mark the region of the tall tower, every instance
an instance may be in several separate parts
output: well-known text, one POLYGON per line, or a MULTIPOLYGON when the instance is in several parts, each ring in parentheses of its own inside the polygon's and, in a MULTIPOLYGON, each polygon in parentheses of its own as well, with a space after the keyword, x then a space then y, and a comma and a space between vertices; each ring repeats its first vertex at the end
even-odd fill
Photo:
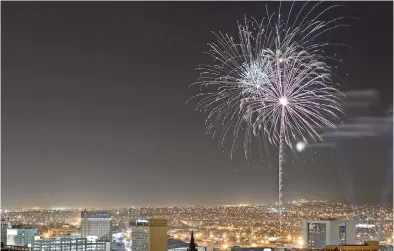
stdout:
POLYGON ((139 219, 131 221, 130 225, 132 232, 132 246, 131 251, 168 251, 168 234, 167 236, 168 228, 168 221, 165 219, 139 219))
POLYGON ((197 251, 196 245, 194 241, 194 239, 193 230, 191 233, 191 240, 190 238, 189 249, 188 247, 187 251, 197 251))
POLYGON ((82 238, 93 238, 102 240, 106 240, 108 242, 112 242, 112 220, 108 212, 87 212, 85 209, 81 214, 81 234, 82 238))

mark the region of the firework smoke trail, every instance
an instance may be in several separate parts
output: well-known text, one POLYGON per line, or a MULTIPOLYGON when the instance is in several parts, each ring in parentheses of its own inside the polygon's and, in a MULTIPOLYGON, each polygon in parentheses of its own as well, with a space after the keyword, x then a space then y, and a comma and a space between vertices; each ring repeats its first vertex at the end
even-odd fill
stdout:
POLYGON ((231 158, 238 145, 238 140, 243 136, 243 146, 246 159, 250 158, 252 138, 256 138, 261 144, 261 154, 268 152, 268 144, 279 147, 279 195, 280 231, 282 226, 283 182, 283 168, 285 161, 285 147, 293 148, 293 142, 322 141, 316 128, 335 128, 335 122, 339 119, 337 115, 342 112, 339 91, 333 87, 331 68, 325 63, 331 58, 323 55, 323 50, 330 43, 315 43, 316 39, 329 30, 344 25, 336 24, 344 18, 338 18, 328 22, 318 20, 322 14, 337 5, 329 7, 315 16, 311 16, 312 10, 316 8, 320 3, 315 4, 305 15, 301 15, 308 3, 305 3, 293 22, 290 22, 291 12, 293 8, 293 2, 286 22, 281 20, 280 12, 274 22, 275 14, 268 14, 260 23, 253 19, 245 19, 245 25, 238 25, 239 35, 237 43, 231 36, 220 32, 216 34, 218 41, 209 45, 211 49, 208 53, 216 60, 214 65, 203 65, 198 69, 201 73, 200 77, 195 84, 200 85, 202 92, 191 98, 198 98, 197 105, 197 110, 209 112, 206 120, 207 132, 219 138, 220 148, 224 145, 226 138, 232 138, 231 151, 231 158))

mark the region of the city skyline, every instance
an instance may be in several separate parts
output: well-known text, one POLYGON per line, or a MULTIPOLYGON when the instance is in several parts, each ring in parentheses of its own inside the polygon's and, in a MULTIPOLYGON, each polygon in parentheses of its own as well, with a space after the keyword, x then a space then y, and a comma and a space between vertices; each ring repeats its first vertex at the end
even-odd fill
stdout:
MULTIPOLYGON (((222 152, 210 136, 204 134, 204 114, 193 112, 194 104, 185 104, 187 99, 196 92, 188 86, 197 78, 196 67, 208 58, 202 53, 208 49, 206 43, 216 41, 210 31, 221 31, 236 35, 237 20, 243 20, 243 14, 263 18, 266 4, 274 12, 278 7, 279 2, 235 2, 155 3, 151 2, 79 3, 44 2, 38 3, 2 2, 2 92, 2 187, 1 196, 3 208, 33 207, 120 207, 152 205, 254 204, 273 203, 277 200, 277 170, 275 161, 270 161, 271 166, 262 166, 256 153, 248 163, 240 151, 231 161, 228 147, 222 152)), ((353 204, 375 203, 384 204, 384 196, 392 198, 392 141, 390 135, 369 138, 360 137, 335 142, 335 147, 316 147, 288 157, 285 178, 285 201, 312 199, 348 201, 353 204)), ((392 53, 392 2, 370 3, 347 2, 336 16, 356 17, 355 27, 334 32, 331 37, 354 47, 340 51, 344 63, 338 73, 345 81, 339 88, 343 91, 377 89, 380 103, 363 115, 382 117, 392 105, 392 53)), ((290 6, 284 3, 283 12, 290 6)))
MULTIPOLYGON (((217 236, 223 237, 222 241, 228 238, 232 239, 237 238, 242 234, 242 242, 262 240, 267 244, 267 237, 274 236, 278 233, 277 225, 280 218, 276 207, 271 205, 237 205, 233 206, 216 206, 170 207, 127 208, 107 209, 106 211, 111 217, 113 224, 114 236, 119 236, 119 232, 124 232, 130 239, 128 228, 139 222, 146 225, 146 219, 167 219, 170 227, 168 233, 172 238, 184 240, 190 238, 190 229, 194 229, 199 242, 203 239, 217 240, 217 236), (208 228, 210 235, 206 236, 208 228)), ((359 206, 350 206, 342 203, 328 202, 297 201, 287 204, 285 214, 287 225, 285 232, 286 241, 297 243, 302 236, 301 226, 304 220, 334 219, 356 221, 357 243, 369 240, 379 240, 391 243, 392 230, 392 209, 369 205, 359 206)), ((50 236, 59 236, 69 233, 75 236, 81 229, 83 220, 80 215, 85 209, 31 209, 29 210, 11 210, 2 213, 6 221, 4 223, 11 222, 39 226, 40 235, 46 238, 50 236)), ((93 209, 90 213, 97 213, 97 209, 93 209)))

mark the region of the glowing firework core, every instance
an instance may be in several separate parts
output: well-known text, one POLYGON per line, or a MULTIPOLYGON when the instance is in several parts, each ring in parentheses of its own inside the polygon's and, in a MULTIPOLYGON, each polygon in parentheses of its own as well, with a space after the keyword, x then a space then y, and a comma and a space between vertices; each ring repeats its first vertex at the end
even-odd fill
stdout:
POLYGON ((287 98, 286 97, 282 97, 280 98, 279 99, 279 103, 283 106, 287 106, 288 104, 289 103, 287 98))
POLYGON ((305 149, 306 145, 304 142, 299 142, 296 144, 296 148, 298 152, 301 152, 305 149))

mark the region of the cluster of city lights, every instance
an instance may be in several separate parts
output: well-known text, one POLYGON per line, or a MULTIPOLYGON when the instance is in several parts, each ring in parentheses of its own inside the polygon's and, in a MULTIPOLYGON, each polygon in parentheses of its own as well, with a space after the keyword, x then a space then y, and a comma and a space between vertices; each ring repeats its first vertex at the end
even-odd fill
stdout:
MULTIPOLYGON (((188 241, 190 237, 190 230, 194 230, 196 239, 200 244, 221 246, 225 245, 274 246, 280 237, 282 242, 296 247, 303 245, 301 229, 302 221, 307 219, 334 218, 342 220, 358 219, 357 240, 361 242, 371 240, 381 240, 387 242, 392 242, 392 210, 374 206, 352 206, 345 204, 320 201, 311 201, 301 200, 284 204, 282 237, 278 230, 279 216, 276 205, 249 205, 245 204, 237 205, 178 207, 155 207, 106 209, 112 216, 113 220, 114 232, 125 232, 125 238, 130 238, 130 233, 127 232, 126 224, 130 219, 150 217, 168 219, 170 228, 169 233, 173 238, 188 241)), ((55 228, 60 228, 65 224, 70 224, 70 228, 78 231, 82 209, 65 209, 59 210, 34 208, 36 209, 5 209, 2 214, 3 218, 10 222, 37 226, 41 229, 42 237, 49 237, 48 229, 55 228)))

